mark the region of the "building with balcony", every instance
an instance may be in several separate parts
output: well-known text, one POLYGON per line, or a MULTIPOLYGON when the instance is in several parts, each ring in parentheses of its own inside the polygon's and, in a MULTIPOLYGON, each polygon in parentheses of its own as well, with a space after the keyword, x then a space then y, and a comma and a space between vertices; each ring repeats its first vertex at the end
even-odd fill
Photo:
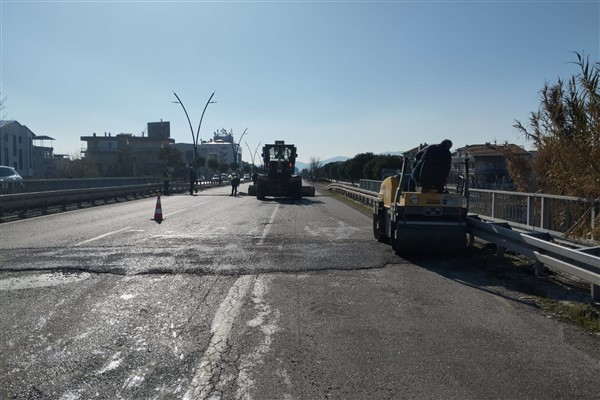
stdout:
POLYGON ((514 190, 514 185, 512 181, 508 170, 507 151, 527 159, 532 159, 532 154, 523 148, 517 145, 507 143, 503 144, 489 143, 469 145, 458 149, 453 155, 452 162, 452 170, 453 172, 464 176, 464 160, 469 158, 469 186, 473 188, 504 190, 514 190))
POLYGON ((114 136, 109 132, 103 135, 81 136, 81 140, 87 143, 86 150, 84 150, 84 157, 88 157, 94 161, 101 176, 152 176, 161 175, 165 167, 165 163, 157 157, 162 147, 171 145, 175 141, 170 136, 170 124, 167 120, 153 123, 148 123, 147 136, 136 136, 130 133, 121 133, 114 136))
MULTIPOLYGON (((452 161, 450 173, 448 179, 448 184, 457 184, 459 176, 465 176, 465 159, 469 159, 469 186, 472 188, 505 190, 514 190, 514 186, 508 170, 508 162, 506 156, 506 152, 508 151, 531 160, 532 154, 518 145, 506 143, 504 144, 489 143, 469 145, 459 148, 452 153, 452 161)), ((424 143, 403 153, 404 157, 414 158, 417 153, 429 144, 424 143)))
POLYGON ((242 166, 242 150, 239 144, 235 143, 232 132, 227 132, 224 128, 219 131, 214 132, 212 141, 203 141, 200 146, 200 155, 206 159, 207 161, 212 159, 217 161, 221 165, 223 164, 230 165, 235 162, 238 166, 242 166))
POLYGON ((35 135, 27 126, 23 125, 16 121, 12 120, 2 120, 0 123, 0 165, 10 166, 15 168, 22 177, 30 177, 34 175, 33 152, 33 142, 35 135))

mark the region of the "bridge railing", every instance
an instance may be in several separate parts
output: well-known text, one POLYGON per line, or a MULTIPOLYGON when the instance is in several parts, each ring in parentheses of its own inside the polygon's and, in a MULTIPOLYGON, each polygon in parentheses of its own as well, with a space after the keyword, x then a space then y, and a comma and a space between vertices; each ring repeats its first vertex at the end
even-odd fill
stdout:
MULTIPOLYGON (((599 239, 597 231, 600 226, 600 199, 592 199, 536 193, 515 192, 495 190, 469 189, 469 212, 515 223, 532 230, 538 229, 551 232, 556 236, 563 236, 573 233, 580 239, 586 240, 592 243, 599 239)), ((360 189, 379 192, 381 181, 369 180, 360 180, 360 189)))
MULTIPOLYGON (((70 205, 80 205, 86 203, 96 204, 98 202, 106 202, 117 199, 145 196, 151 196, 163 191, 163 182, 161 178, 100 178, 94 179, 34 180, 27 180, 21 189, 16 192, 0 194, 0 217, 7 215, 15 215, 24 216, 28 211, 37 210, 42 213, 46 213, 50 208, 59 207, 65 208, 70 205)), ((181 193, 189 190, 189 182, 179 181, 170 181, 169 191, 173 193, 181 193)), ((219 186, 226 183, 203 181, 201 187, 219 186)))
MULTIPOLYGON (((536 274, 541 275, 545 267, 578 277, 590 284, 592 301, 600 303, 600 246, 573 245, 567 246, 552 239, 561 238, 565 232, 555 231, 548 228, 562 229, 589 221, 589 226, 593 229, 598 213, 598 200, 593 200, 561 196, 482 190, 470 190, 469 203, 469 211, 472 215, 467 220, 468 232, 472 237, 478 237, 483 240, 497 245, 499 255, 506 250, 510 250, 534 260, 536 274), (558 208, 557 213, 552 208, 558 208)), ((365 183, 361 182, 360 188, 342 184, 331 184, 326 188, 371 206, 378 198, 379 187, 376 180, 365 183)))

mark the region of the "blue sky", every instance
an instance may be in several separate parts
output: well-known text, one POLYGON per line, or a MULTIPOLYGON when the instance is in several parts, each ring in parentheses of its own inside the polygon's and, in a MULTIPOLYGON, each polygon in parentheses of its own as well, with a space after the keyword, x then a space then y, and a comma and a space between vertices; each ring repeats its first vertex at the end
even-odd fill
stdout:
POLYGON ((300 161, 372 153, 399 151, 448 138, 458 147, 475 143, 508 141, 532 148, 512 127, 515 119, 527 123, 530 112, 538 110, 539 92, 545 83, 568 78, 577 72, 575 51, 589 55, 591 62, 600 60, 600 1, 255 1, 251 2, 151 1, 1 1, 0 88, 5 107, 1 116, 27 125, 35 134, 52 136, 55 153, 77 154, 85 144, 79 137, 103 132, 141 134, 149 121, 171 121, 171 137, 178 142, 193 142, 185 114, 172 94, 175 90, 187 108, 195 132, 204 106, 213 91, 215 104, 208 105, 199 136, 208 140, 217 129, 233 130, 236 141, 247 127, 242 143, 245 161, 250 161, 247 149, 279 139, 297 144, 300 161))

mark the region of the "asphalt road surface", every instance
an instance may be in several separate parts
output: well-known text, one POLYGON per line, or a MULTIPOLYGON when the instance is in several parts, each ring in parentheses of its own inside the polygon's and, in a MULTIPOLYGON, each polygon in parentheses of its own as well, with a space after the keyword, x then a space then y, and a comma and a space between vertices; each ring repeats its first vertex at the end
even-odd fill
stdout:
POLYGON ((440 399, 599 399, 600 391, 600 338, 542 313, 526 296, 505 286, 503 277, 488 272, 486 258, 474 253, 456 260, 424 256, 410 261, 395 256, 388 246, 372 240, 371 219, 333 198, 321 195, 296 201, 289 199, 260 201, 245 195, 230 197, 228 187, 208 189, 195 195, 161 196, 163 223, 153 222, 156 198, 132 201, 0 224, 0 399, 440 399))

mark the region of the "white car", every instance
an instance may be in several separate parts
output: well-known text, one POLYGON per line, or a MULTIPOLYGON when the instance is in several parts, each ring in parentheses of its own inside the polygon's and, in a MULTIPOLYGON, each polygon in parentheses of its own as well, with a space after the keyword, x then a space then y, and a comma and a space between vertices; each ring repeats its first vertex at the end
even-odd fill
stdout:
POLYGON ((5 166, 0 166, 0 193, 7 194, 16 193, 20 191, 23 184, 23 179, 17 171, 13 167, 5 166))
POLYGON ((23 179, 20 175, 15 169, 15 168, 7 166, 0 166, 0 183, 13 182, 21 182, 24 180, 23 179))

